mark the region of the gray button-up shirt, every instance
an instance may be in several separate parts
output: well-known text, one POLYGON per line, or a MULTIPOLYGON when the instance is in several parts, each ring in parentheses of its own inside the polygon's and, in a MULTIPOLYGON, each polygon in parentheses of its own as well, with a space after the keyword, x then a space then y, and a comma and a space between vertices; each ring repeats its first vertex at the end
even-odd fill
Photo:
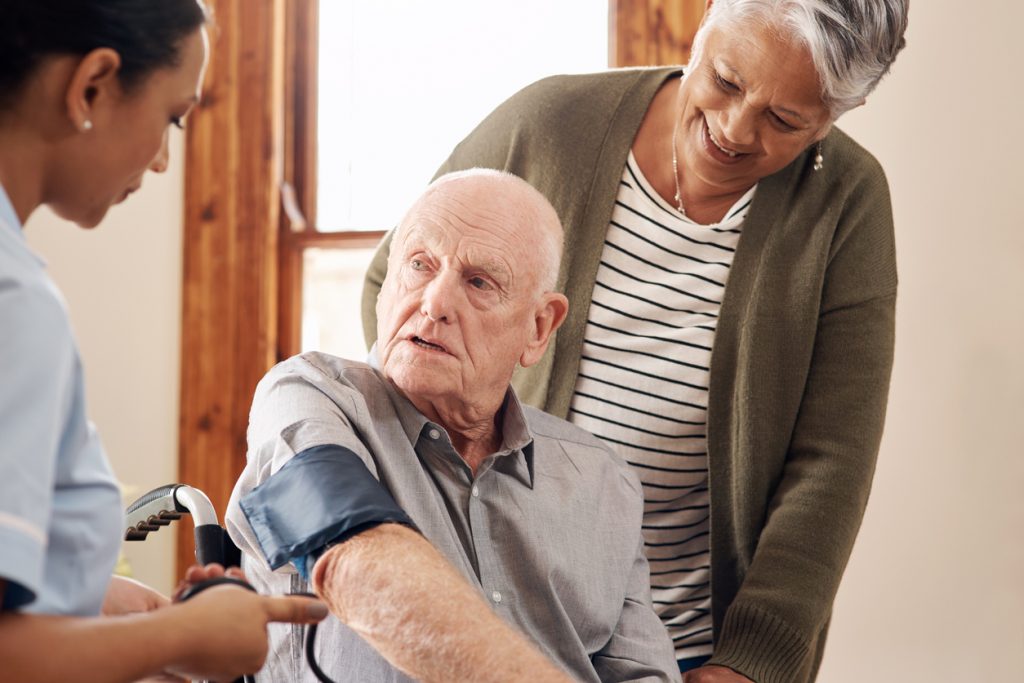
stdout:
MULTIPOLYGON (((641 538, 642 496, 638 481, 627 465, 594 437, 567 422, 521 404, 510 388, 503 409, 502 448, 484 460, 475 476, 454 449, 444 428, 421 415, 374 367, 313 352, 290 359, 273 368, 258 386, 250 417, 248 463, 234 490, 227 514, 228 530, 244 553, 243 568, 260 593, 285 593, 309 589, 290 566, 271 573, 237 501, 280 469, 295 454, 318 445, 337 444, 355 451, 430 541, 485 597, 497 614, 526 634, 554 661, 581 681, 678 681, 678 670, 668 636, 651 606, 648 569, 641 538)), ((409 681, 340 621, 331 617, 319 627, 317 660, 335 681, 409 681)), ((303 658, 300 626, 271 625, 271 651, 260 681, 315 681, 303 658)))

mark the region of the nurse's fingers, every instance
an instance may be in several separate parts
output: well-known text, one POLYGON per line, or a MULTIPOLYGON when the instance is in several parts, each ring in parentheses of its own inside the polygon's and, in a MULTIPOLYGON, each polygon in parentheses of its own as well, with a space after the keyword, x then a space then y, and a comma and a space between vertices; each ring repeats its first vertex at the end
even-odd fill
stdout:
POLYGON ((320 622, 328 615, 328 608, 326 604, 315 598, 296 596, 267 596, 263 598, 265 610, 269 621, 308 624, 320 622))
POLYGON ((225 575, 245 580, 244 574, 237 570, 237 574, 232 571, 233 568, 225 571, 224 567, 216 563, 212 563, 204 566, 196 564, 191 566, 187 569, 183 578, 176 587, 172 595, 172 601, 176 602, 180 600, 181 595, 187 590, 194 585, 213 578, 219 578, 225 575))

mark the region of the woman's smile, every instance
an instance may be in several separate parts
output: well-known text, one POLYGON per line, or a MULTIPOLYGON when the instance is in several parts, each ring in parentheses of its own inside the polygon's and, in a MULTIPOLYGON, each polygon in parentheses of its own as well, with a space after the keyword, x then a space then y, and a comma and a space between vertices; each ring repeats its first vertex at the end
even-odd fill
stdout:
POLYGON ((702 116, 702 140, 704 148, 714 160, 724 164, 734 164, 743 160, 749 156, 749 153, 738 152, 726 146, 719 141, 712 132, 705 116, 702 116))

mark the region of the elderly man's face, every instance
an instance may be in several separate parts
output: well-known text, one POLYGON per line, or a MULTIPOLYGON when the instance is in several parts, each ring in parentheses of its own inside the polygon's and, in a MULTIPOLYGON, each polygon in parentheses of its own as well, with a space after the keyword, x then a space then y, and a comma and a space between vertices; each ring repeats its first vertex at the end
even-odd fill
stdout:
POLYGON ((411 400, 433 402, 456 400, 468 403, 504 394, 517 361, 530 364, 540 357, 534 345, 538 326, 537 314, 544 306, 540 289, 543 261, 539 226, 527 225, 509 209, 496 189, 458 183, 438 190, 407 217, 392 247, 389 270, 378 301, 378 360, 385 375, 411 400))

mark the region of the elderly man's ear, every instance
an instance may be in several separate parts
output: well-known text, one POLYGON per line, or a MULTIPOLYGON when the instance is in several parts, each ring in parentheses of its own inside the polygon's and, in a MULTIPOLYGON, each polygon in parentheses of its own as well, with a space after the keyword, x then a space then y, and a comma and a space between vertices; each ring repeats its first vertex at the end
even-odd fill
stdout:
POLYGON ((560 293, 549 292, 544 294, 534 314, 532 335, 520 358, 520 366, 527 367, 534 364, 542 357, 553 334, 565 320, 568 310, 568 299, 560 293))

